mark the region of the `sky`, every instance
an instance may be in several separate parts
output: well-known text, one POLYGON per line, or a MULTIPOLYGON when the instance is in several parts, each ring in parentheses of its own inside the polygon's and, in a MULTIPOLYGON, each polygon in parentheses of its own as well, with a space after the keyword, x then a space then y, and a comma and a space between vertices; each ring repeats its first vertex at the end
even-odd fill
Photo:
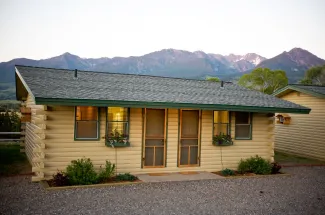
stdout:
POLYGON ((0 0, 0 62, 22 57, 33 59, 43 59, 60 55, 67 52, 86 58, 111 57, 119 56, 123 57, 138 56, 163 49, 171 48, 192 51, 200 50, 205 52, 225 55, 232 53, 238 54, 255 53, 270 58, 296 47, 305 49, 325 60, 325 0, 182 0, 107 0, 103 1, 95 0, 88 1, 72 0, 0 0))

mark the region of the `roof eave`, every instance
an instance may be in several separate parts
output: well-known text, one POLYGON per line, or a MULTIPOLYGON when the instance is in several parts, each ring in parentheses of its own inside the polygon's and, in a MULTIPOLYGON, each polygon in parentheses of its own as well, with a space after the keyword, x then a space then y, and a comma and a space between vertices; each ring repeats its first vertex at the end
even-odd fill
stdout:
POLYGON ((34 99, 35 99, 35 97, 31 90, 23 78, 19 71, 17 67, 15 65, 15 79, 16 95, 16 99, 18 100, 22 100, 18 94, 19 94, 18 89, 18 83, 17 78, 18 80, 18 77, 21 82, 23 86, 29 95, 34 99))
POLYGON ((128 101, 106 100, 99 100, 77 99, 72 99, 50 98, 46 98, 36 97, 34 102, 38 105, 52 105, 75 106, 96 106, 101 107, 114 106, 127 107, 150 108, 190 108, 208 110, 218 110, 239 111, 250 112, 273 113, 291 113, 308 114, 312 109, 304 108, 287 108, 265 107, 244 106, 236 105, 209 104, 201 104, 183 103, 161 102, 155 102, 133 101, 128 101))

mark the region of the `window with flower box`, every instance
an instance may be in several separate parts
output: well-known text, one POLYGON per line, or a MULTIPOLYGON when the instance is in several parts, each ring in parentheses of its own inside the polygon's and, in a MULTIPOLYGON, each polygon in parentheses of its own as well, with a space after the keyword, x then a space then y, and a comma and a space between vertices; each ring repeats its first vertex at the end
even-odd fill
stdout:
POLYGON ((213 114, 213 145, 222 146, 234 145, 230 135, 230 118, 229 111, 214 111, 213 114))
POLYGON ((214 136, 221 134, 229 135, 230 134, 229 121, 229 112, 227 111, 214 111, 214 136))
POLYGON ((106 142, 107 144, 121 147, 125 146, 129 146, 129 141, 128 143, 129 137, 129 108, 121 107, 108 107, 107 110, 107 121, 106 142))

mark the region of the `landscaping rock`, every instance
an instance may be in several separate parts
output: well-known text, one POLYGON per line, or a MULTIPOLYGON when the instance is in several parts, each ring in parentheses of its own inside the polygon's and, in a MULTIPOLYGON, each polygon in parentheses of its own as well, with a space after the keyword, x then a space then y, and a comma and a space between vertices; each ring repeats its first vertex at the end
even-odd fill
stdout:
POLYGON ((0 214, 100 214, 207 214, 313 214, 322 214, 325 210, 325 167, 297 167, 293 168, 284 168, 283 171, 291 174, 293 176, 287 177, 280 176, 255 178, 231 178, 222 180, 214 179, 209 180, 151 183, 128 185, 112 186, 99 188, 74 189, 55 191, 47 191, 38 183, 32 183, 30 176, 0 178, 0 214))

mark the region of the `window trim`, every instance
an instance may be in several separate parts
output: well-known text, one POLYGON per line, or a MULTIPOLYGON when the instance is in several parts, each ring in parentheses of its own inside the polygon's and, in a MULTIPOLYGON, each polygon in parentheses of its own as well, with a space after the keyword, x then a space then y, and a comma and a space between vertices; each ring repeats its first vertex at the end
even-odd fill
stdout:
MULTIPOLYGON (((100 138, 100 107, 97 107, 97 112, 98 110, 97 115, 97 137, 95 138, 79 138, 75 135, 77 134, 76 130, 77 126, 76 125, 77 121, 81 121, 80 120, 76 120, 77 107, 79 106, 75 106, 74 109, 74 140, 77 141, 98 141, 100 138)), ((96 108, 95 106, 91 106, 94 107, 96 108)))
POLYGON ((252 135, 253 119, 253 113, 251 112, 247 112, 245 113, 249 113, 249 124, 237 124, 236 121, 236 113, 238 112, 235 112, 235 138, 233 139, 238 140, 252 140, 252 135), (236 130, 236 125, 250 125, 250 131, 249 136, 248 138, 244 138, 238 137, 236 136, 237 128, 236 130))
MULTIPOLYGON (((228 133, 229 134, 226 134, 231 136, 231 113, 232 115, 231 111, 227 111, 228 113, 228 123, 219 123, 222 124, 228 124, 228 133)), ((217 111, 225 111, 223 110, 213 110, 212 117, 213 117, 212 120, 212 140, 215 135, 214 134, 214 125, 216 124, 220 124, 218 123, 214 123, 214 112, 217 111)))
MULTIPOLYGON (((121 108, 127 108, 127 121, 109 121, 108 118, 108 108, 110 107, 107 107, 105 108, 106 112, 106 120, 105 127, 106 125, 105 132, 105 140, 108 134, 108 122, 126 122, 127 124, 127 128, 128 132, 127 141, 129 141, 130 135, 130 109, 132 108, 128 107, 119 107, 121 108)), ((119 106, 111 106, 113 107, 117 107, 119 106)))

